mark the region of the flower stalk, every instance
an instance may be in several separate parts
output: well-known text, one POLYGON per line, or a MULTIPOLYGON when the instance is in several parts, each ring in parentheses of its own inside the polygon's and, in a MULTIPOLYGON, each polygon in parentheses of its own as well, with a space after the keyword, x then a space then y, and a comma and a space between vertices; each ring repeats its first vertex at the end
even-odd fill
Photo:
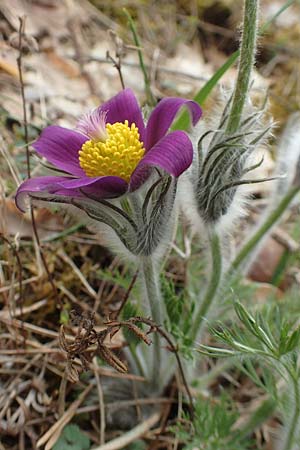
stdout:
POLYGON ((234 133, 238 130, 241 120, 244 106, 247 99, 250 83, 251 75, 255 60, 258 23, 258 0, 245 0, 244 5, 244 12, 242 38, 240 49, 240 55, 238 75, 233 96, 233 98, 226 129, 226 133, 230 135, 234 133))
MULTIPOLYGON (((232 170, 237 173, 241 172, 241 176, 252 168, 243 168, 247 151, 247 145, 239 145, 238 137, 240 132, 240 136, 246 135, 243 127, 246 123, 248 127, 253 126, 253 120, 246 119, 243 123, 243 112, 248 96, 252 71, 255 60, 258 20, 258 0, 244 0, 243 29, 240 50, 240 58, 237 78, 229 112, 226 119, 226 108, 223 112, 224 118, 223 125, 225 129, 225 135, 234 141, 226 143, 225 149, 220 149, 220 154, 215 157, 213 167, 207 172, 215 170, 217 160, 222 160, 223 170, 225 171, 226 164, 231 164, 232 170), (236 167, 233 165, 236 161, 236 167), (232 148, 236 145, 235 149, 232 148)), ((201 332, 202 325, 218 293, 222 278, 222 258, 220 238, 216 232, 211 232, 209 228, 212 266, 211 271, 211 277, 204 297, 200 307, 196 315, 191 334, 192 339, 195 339, 201 332)), ((230 188, 228 200, 225 196, 221 207, 217 204, 217 213, 206 205, 205 210, 206 216, 209 211, 209 218, 215 222, 227 211, 235 193, 232 189, 235 184, 231 180, 228 184, 222 187, 223 190, 230 188)), ((253 147, 258 138, 257 137, 248 144, 253 147)), ((215 197, 219 196, 223 191, 216 190, 215 197)), ((208 176, 207 174, 203 184, 207 186, 208 176)), ((265 131, 260 134, 259 140, 265 135, 265 131)), ((205 203, 205 198, 199 203, 203 206, 205 203)), ((215 198, 211 195, 206 197, 210 200, 215 198)), ((239 180, 237 180, 236 185, 243 183, 239 180)), ((212 155, 208 154, 207 160, 212 155)), ((204 192, 200 188, 199 192, 204 192)))
MULTIPOLYGON (((149 312, 153 321, 158 325, 162 325, 166 316, 160 290, 159 278, 159 274, 156 268, 153 259, 150 257, 141 258, 140 276, 142 284, 143 293, 146 310, 148 305, 149 312)), ((161 382, 162 364, 162 359, 160 342, 158 333, 155 333, 153 337, 153 360, 151 367, 150 382, 154 390, 159 390, 161 382)))
POLYGON ((295 375, 288 369, 288 374, 290 379, 293 390, 294 411, 288 428, 285 440, 282 446, 282 450, 293 450, 297 448, 293 445, 296 443, 296 437, 297 427, 299 422, 300 412, 300 400, 299 381, 295 375))
POLYGON ((191 337, 194 339, 200 334, 202 326, 204 320, 207 316, 209 309, 210 309, 215 298, 221 281, 222 275, 222 258, 220 238, 216 232, 212 232, 209 238, 211 254, 211 259, 212 263, 211 268, 211 278, 205 294, 204 298, 198 311, 196 315, 192 329, 191 337))

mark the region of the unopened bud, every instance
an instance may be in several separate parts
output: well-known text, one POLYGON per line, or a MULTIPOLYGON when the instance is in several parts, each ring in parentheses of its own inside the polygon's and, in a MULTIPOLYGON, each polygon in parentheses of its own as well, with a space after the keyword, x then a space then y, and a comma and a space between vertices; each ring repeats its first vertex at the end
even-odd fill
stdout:
POLYGON ((252 180, 247 174, 261 164, 262 160, 252 163, 254 151, 265 142, 271 128, 269 124, 265 125, 263 119, 265 108, 258 110, 250 103, 241 121, 239 129, 236 133, 230 135, 226 134, 226 125, 228 117, 228 103, 227 103, 215 129, 208 126, 198 141, 194 163, 193 170, 189 170, 190 179, 196 207, 196 213, 204 223, 219 227, 226 226, 242 214, 243 193, 240 186, 266 180, 252 180))

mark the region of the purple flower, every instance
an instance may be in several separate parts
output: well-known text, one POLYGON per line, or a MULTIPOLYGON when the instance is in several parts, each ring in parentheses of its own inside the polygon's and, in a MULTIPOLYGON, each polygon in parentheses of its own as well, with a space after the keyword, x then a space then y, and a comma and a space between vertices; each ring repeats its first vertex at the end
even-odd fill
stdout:
POLYGON ((193 126, 197 123, 201 115, 201 110, 197 103, 185 99, 173 97, 163 99, 153 110, 145 127, 140 108, 134 95, 130 89, 125 89, 117 95, 98 108, 82 117, 79 121, 75 130, 71 130, 58 126, 50 126, 44 129, 41 135, 33 146, 38 153, 43 156, 58 169, 65 172, 65 176, 45 176, 28 179, 20 185, 16 195, 16 203, 20 210, 25 210, 25 199, 28 195, 41 193, 73 198, 89 195, 100 199, 118 197, 129 191, 133 191, 139 188, 149 176, 152 168, 157 167, 173 176, 177 177, 189 167, 192 161, 193 153, 192 143, 186 133, 182 131, 168 132, 171 125, 177 113, 182 106, 187 106, 191 114, 193 126))

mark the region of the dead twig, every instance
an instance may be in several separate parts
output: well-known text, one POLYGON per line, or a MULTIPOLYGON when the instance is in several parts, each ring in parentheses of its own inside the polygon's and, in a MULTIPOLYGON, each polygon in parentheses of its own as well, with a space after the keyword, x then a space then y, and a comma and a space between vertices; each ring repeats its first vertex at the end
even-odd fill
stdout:
MULTIPOLYGON (((164 73, 180 77, 187 78, 193 80, 207 82, 208 78, 207 76, 195 75, 190 73, 177 70, 164 67, 165 66, 157 66, 156 70, 158 74, 159 72, 164 73)), ((108 64, 111 62, 106 58, 102 57, 98 57, 90 55, 83 58, 85 62, 96 62, 100 64, 108 64)), ((139 69, 141 64, 130 61, 122 61, 122 65, 128 67, 135 68, 139 69)), ((145 64, 145 69, 151 69, 150 65, 145 64)), ((72 55, 71 58, 76 60, 76 55, 72 55)))
POLYGON ((169 350, 174 353, 182 380, 184 386, 189 400, 190 412, 192 418, 193 416, 194 408, 192 396, 186 379, 180 357, 177 349, 168 335, 160 326, 156 324, 153 320, 141 317, 134 317, 126 321, 111 321, 104 323, 112 329, 115 327, 116 331, 111 331, 109 335, 112 335, 119 330, 121 326, 126 326, 138 336, 142 340, 149 345, 150 343, 147 337, 148 333, 156 332, 162 336, 167 342, 169 347, 169 350), (149 326, 150 328, 146 334, 138 327, 132 326, 136 323, 142 323, 149 326))
POLYGON ((38 440, 37 444, 37 448, 38 448, 45 444, 45 450, 50 450, 54 445, 58 439, 63 429, 70 421, 75 414, 78 408, 92 388, 94 386, 90 385, 85 388, 85 389, 80 395, 76 401, 74 401, 68 409, 58 421, 38 440))
MULTIPOLYGON (((103 391, 99 374, 96 370, 94 370, 94 374, 95 376, 98 394, 99 399, 100 425, 100 437, 99 441, 102 446, 105 442, 105 429, 106 425, 105 420, 105 408, 103 391)), ((97 361, 95 357, 93 360, 94 365, 97 366, 97 361)))
POLYGON ((94 314, 80 314, 74 310, 70 313, 73 324, 78 326, 77 332, 73 343, 68 343, 64 331, 64 327, 61 326, 59 337, 60 347, 67 355, 67 369, 69 377, 73 382, 77 382, 79 379, 78 371, 74 364, 75 358, 79 358, 83 370, 88 370, 93 357, 97 355, 109 365, 121 373, 127 373, 127 367, 104 342, 106 337, 111 333, 111 328, 107 327, 107 328, 98 332, 94 329, 94 314), (91 352, 90 347, 95 345, 95 349, 91 352))
MULTIPOLYGON (((85 68, 84 54, 85 54, 84 46, 81 27, 80 19, 78 17, 71 13, 71 18, 67 24, 73 42, 76 58, 77 63, 78 63, 81 75, 86 81, 89 88, 90 94, 93 96, 97 96, 97 90, 95 82, 88 71, 85 68)), ((73 2, 70 2, 71 6, 73 2)))
MULTIPOLYGON (((143 323, 149 326, 150 330, 146 334, 152 333, 154 331, 161 335, 167 342, 170 350, 175 356, 182 381, 187 394, 189 400, 190 412, 191 416, 193 416, 194 407, 193 398, 185 376, 182 364, 177 349, 173 343, 171 339, 165 331, 151 319, 147 319, 143 317, 133 317, 126 322, 106 322, 106 325, 118 327, 124 325, 128 326, 128 323, 143 323)), ((143 334, 142 330, 139 331, 143 334)), ((144 338, 143 340, 148 343, 144 338)))
POLYGON ((149 333, 156 332, 167 341, 169 350, 174 353, 185 390, 189 401, 190 413, 192 417, 194 411, 193 400, 184 372, 180 357, 177 349, 166 332, 151 319, 140 317, 133 317, 126 321, 111 320, 104 323, 107 328, 98 332, 94 329, 94 314, 85 315, 80 314, 75 311, 71 311, 71 315, 74 325, 78 325, 78 329, 73 343, 68 344, 64 332, 63 325, 60 331, 60 345, 62 349, 67 355, 69 378, 76 382, 79 378, 78 372, 73 363, 76 357, 79 359, 84 370, 88 370, 92 359, 96 355, 100 356, 105 362, 118 371, 122 373, 127 373, 127 367, 103 342, 108 335, 112 339, 121 328, 125 327, 136 335, 138 339, 145 342, 149 346, 152 342, 149 337, 149 333), (144 332, 137 324, 144 324, 149 327, 148 331, 144 332), (96 350, 92 353, 89 349, 92 345, 96 345, 96 350))
POLYGON ((111 61, 116 69, 117 69, 119 76, 122 88, 123 89, 125 89, 125 85, 122 73, 121 64, 121 59, 119 56, 117 59, 111 56, 108 50, 106 53, 106 58, 111 61))
POLYGON ((27 114, 25 93, 24 86, 23 71, 22 67, 23 47, 23 37, 25 34, 25 26, 26 17, 19 17, 18 45, 18 50, 19 54, 18 55, 17 62, 21 92, 23 113, 24 129, 26 156, 27 172, 28 178, 31 178, 30 157, 29 145, 28 128, 27 114))
POLYGON ((160 417, 160 413, 156 412, 143 422, 118 438, 114 439, 107 443, 103 445, 98 446, 93 450, 115 450, 122 449, 139 438, 140 438, 152 428, 158 421, 160 417))
MULTIPOLYGON (((24 133, 26 154, 27 174, 29 180, 31 178, 30 155, 29 144, 28 125, 26 103, 23 74, 23 65, 22 61, 23 55, 23 37, 25 34, 25 17, 19 17, 18 45, 18 53, 17 62, 19 77, 21 91, 22 105, 23 111, 24 133)), ((57 298, 57 290, 50 272, 44 255, 42 250, 35 220, 34 213, 32 205, 30 205, 30 211, 32 227, 34 236, 38 250, 50 283, 52 287, 54 293, 57 298)))
POLYGON ((108 50, 106 53, 106 59, 112 62, 115 68, 117 69, 119 76, 122 88, 123 89, 125 89, 125 85, 123 76, 122 71, 122 66, 123 58, 126 54, 126 50, 131 49, 137 50, 136 46, 125 45, 124 41, 120 38, 114 30, 109 30, 109 33, 112 38, 113 41, 115 46, 115 57, 112 57, 109 52, 108 50))
POLYGON ((111 315, 112 317, 112 319, 116 320, 120 315, 120 314, 126 303, 135 284, 139 273, 139 269, 137 269, 124 296, 121 304, 118 310, 111 315))
POLYGON ((5 242, 6 242, 13 254, 16 260, 18 268, 18 275, 19 293, 20 311, 20 315, 24 314, 23 313, 23 305, 24 301, 23 294, 23 282, 22 284, 23 276, 22 277, 23 270, 21 260, 18 251, 14 245, 1 233, 0 234, 0 239, 1 239, 5 242))
POLYGON ((92 298, 97 299, 97 293, 88 282, 81 271, 76 265, 73 261, 66 253, 62 248, 58 252, 58 256, 66 263, 70 266, 85 288, 92 298))

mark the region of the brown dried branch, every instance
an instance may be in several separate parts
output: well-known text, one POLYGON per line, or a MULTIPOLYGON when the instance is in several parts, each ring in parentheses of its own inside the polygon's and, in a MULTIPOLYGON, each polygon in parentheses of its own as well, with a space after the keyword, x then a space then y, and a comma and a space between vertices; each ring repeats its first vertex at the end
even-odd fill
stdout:
POLYGON ((121 59, 119 56, 117 59, 111 56, 108 50, 106 53, 106 58, 111 61, 116 69, 117 69, 119 76, 122 88, 123 89, 125 89, 125 85, 122 73, 121 64, 121 59))
POLYGON ((111 61, 118 72, 122 88, 123 89, 125 89, 125 85, 123 76, 122 71, 122 59, 126 54, 126 47, 122 39, 117 35, 115 31, 109 29, 109 33, 112 38, 113 41, 115 46, 115 58, 110 55, 109 51, 106 52, 106 58, 111 61))
POLYGON ((24 302, 23 291, 23 282, 22 284, 23 278, 22 274, 23 270, 21 260, 18 251, 12 243, 1 233, 0 234, 0 239, 7 243, 7 244, 15 257, 17 263, 18 269, 18 275, 19 293, 20 313, 21 317, 23 314, 23 306, 24 302))
MULTIPOLYGON (((120 323, 124 324, 133 323, 144 323, 150 327, 147 334, 154 332, 158 333, 167 341, 170 351, 174 353, 182 380, 184 386, 189 400, 190 410, 191 416, 193 416, 194 408, 193 404, 193 400, 186 378, 184 372, 180 357, 179 356, 178 351, 171 339, 165 331, 152 320, 147 318, 139 317, 133 317, 129 321, 120 323)), ((114 323, 107 322, 112 326, 114 323)))
POLYGON ((79 378, 77 370, 74 365, 74 359, 79 358, 83 369, 87 371, 94 356, 97 355, 120 373, 127 373, 127 367, 104 343, 105 338, 109 335, 110 331, 109 326, 107 329, 97 332, 94 327, 94 314, 80 314, 75 311, 71 311, 71 318, 73 325, 77 325, 78 327, 74 342, 68 343, 66 339, 63 326, 61 326, 59 337, 60 348, 67 354, 67 368, 69 379, 74 382, 77 382, 79 378), (90 347, 96 344, 96 349, 90 352, 90 347))
POLYGON ((17 59, 17 63, 19 75, 20 86, 21 90, 22 104, 23 111, 24 131, 25 140, 26 156, 27 172, 28 178, 31 178, 30 157, 29 145, 28 128, 26 102, 24 86, 23 71, 22 67, 23 47, 23 37, 25 34, 25 28, 26 16, 23 17, 19 17, 18 45, 18 50, 19 54, 17 59))
POLYGON ((75 414, 78 408, 92 388, 92 385, 88 385, 85 389, 80 395, 77 400, 74 401, 68 409, 58 421, 40 438, 36 444, 38 448, 46 443, 45 450, 50 450, 54 445, 58 439, 63 429, 70 421, 75 414))
POLYGON ((115 320, 120 316, 120 314, 124 307, 136 282, 139 273, 139 269, 137 269, 124 296, 121 304, 118 310, 115 312, 111 314, 112 319, 115 320))
POLYGON ((96 84, 93 78, 89 72, 85 67, 85 60, 84 53, 85 55, 84 43, 81 26, 80 20, 78 17, 71 13, 71 17, 67 24, 73 42, 76 58, 77 63, 78 63, 81 75, 86 81, 91 95, 96 97, 98 93, 97 90, 96 84))
MULTIPOLYGON (((96 381, 97 388, 99 401, 99 442, 102 446, 105 442, 105 433, 106 423, 104 398, 102 386, 100 376, 98 372, 94 368, 94 374, 96 381)), ((97 362, 95 357, 93 361, 95 367, 97 366, 97 362)))
POLYGON ((142 341, 149 345, 152 343, 148 335, 151 333, 156 332, 167 341, 169 350, 174 353, 182 380, 184 386, 189 400, 190 412, 192 417, 194 411, 193 400, 184 372, 180 357, 177 349, 166 332, 151 319, 140 317, 134 317, 125 321, 112 320, 105 322, 106 329, 97 332, 94 328, 94 314, 85 315, 81 315, 73 311, 71 315, 73 323, 79 327, 73 343, 68 344, 65 337, 63 326, 60 331, 60 345, 63 351, 67 353, 69 378, 76 382, 79 379, 77 371, 73 364, 75 357, 79 359, 84 370, 88 370, 90 364, 93 357, 97 355, 109 365, 121 373, 127 373, 127 366, 103 343, 107 336, 113 337, 122 327, 125 327, 136 335, 142 341), (148 330, 145 332, 136 324, 144 324, 148 326, 148 330), (94 352, 88 352, 89 348, 96 343, 97 346, 94 352))
MULTIPOLYGON (((25 92, 23 74, 23 60, 22 62, 23 54, 23 38, 25 34, 25 17, 19 17, 18 46, 18 55, 17 62, 19 77, 21 93, 23 113, 24 131, 26 154, 27 174, 28 178, 31 178, 30 157, 29 143, 28 126, 27 113, 25 92)), ((44 255, 42 250, 35 220, 34 213, 32 205, 30 205, 30 211, 32 227, 34 236, 43 264, 44 268, 46 272, 56 298, 58 293, 44 255)))
POLYGON ((142 437, 148 431, 157 423, 160 417, 160 413, 156 412, 144 421, 129 431, 125 433, 121 436, 110 441, 101 446, 94 449, 95 450, 114 450, 123 449, 131 443, 142 437))

